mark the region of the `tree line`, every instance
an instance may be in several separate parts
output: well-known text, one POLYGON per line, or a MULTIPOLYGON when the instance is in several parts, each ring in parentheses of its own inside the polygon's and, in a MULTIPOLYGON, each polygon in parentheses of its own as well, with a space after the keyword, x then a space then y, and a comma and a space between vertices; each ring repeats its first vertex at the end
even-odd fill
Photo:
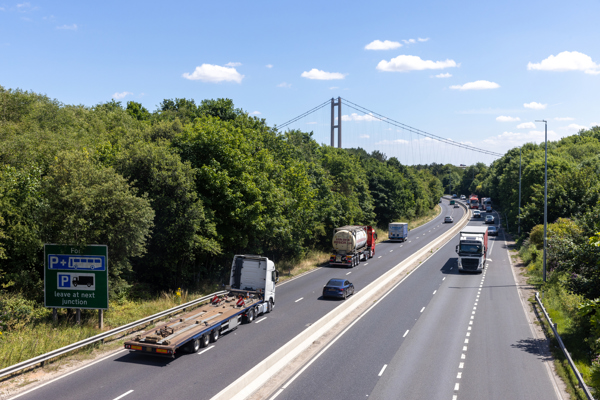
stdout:
POLYGON ((377 151, 370 154, 361 149, 338 149, 316 143, 310 132, 292 131, 281 132, 262 119, 250 116, 227 99, 195 101, 191 99, 165 99, 152 113, 140 103, 129 101, 126 106, 114 100, 91 107, 64 104, 45 95, 0 87, 0 289, 40 301, 43 295, 43 243, 108 245, 111 295, 126 296, 134 290, 153 291, 183 287, 192 288, 205 282, 221 282, 227 277, 232 254, 263 254, 275 260, 299 260, 311 249, 329 250, 333 227, 349 224, 377 224, 385 228, 390 221, 421 216, 436 205, 443 192, 442 183, 429 170, 410 167, 377 151))

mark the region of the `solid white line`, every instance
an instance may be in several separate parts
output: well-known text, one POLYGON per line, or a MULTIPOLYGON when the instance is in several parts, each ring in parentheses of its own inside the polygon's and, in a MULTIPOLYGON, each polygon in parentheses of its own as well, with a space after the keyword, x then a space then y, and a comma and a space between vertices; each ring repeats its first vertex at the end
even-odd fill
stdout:
POLYGON ((406 337, 409 332, 409 330, 408 330, 404 333, 403 337, 406 337))
POLYGON ((422 313, 425 309, 425 307, 423 307, 420 312, 422 313))
POLYGON ((437 291, 438 290, 434 290, 433 295, 435 295, 437 291))
POLYGON ((10 400, 15 399, 29 393, 56 381, 89 367, 114 356, 117 354, 127 351, 127 349, 123 349, 98 360, 80 368, 76 370, 72 371, 57 378, 40 385, 34 388, 19 394, 9 399, 10 400))
POLYGON ((281 389, 275 393, 269 400, 271 400, 275 399, 278 395, 282 393, 284 389, 281 389))
POLYGON ((135 390, 129 390, 129 391, 115 398, 114 400, 118 400, 133 392, 135 390))
POLYGON ((198 355, 202 354, 206 352, 216 346, 214 345, 211 346, 197 353, 198 355))
POLYGON ((302 297, 297 300, 294 302, 298 302, 302 300, 304 298, 302 297))
POLYGON ((259 320, 254 322, 257 324, 260 322, 264 321, 264 320, 268 318, 266 317, 263 318, 259 320))
POLYGON ((346 274, 347 275, 348 275, 352 273, 351 271, 346 274))
POLYGON ((379 377, 382 376, 382 375, 385 370, 387 366, 387 364, 385 364, 382 368, 378 375, 379 377))

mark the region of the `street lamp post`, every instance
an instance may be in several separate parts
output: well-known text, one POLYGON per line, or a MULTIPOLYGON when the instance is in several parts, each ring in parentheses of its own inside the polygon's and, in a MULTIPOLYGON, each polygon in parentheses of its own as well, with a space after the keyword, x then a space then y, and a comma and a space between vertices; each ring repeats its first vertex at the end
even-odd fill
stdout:
POLYGON ((544 189, 544 221, 543 244, 544 245, 543 252, 543 281, 546 282, 546 272, 547 250, 547 120, 536 120, 536 122, 545 122, 545 173, 544 178, 545 182, 544 189))
POLYGON ((522 155, 521 153, 522 149, 520 146, 520 153, 519 172, 519 192, 518 211, 518 235, 520 235, 520 226, 521 202, 521 167, 522 155))

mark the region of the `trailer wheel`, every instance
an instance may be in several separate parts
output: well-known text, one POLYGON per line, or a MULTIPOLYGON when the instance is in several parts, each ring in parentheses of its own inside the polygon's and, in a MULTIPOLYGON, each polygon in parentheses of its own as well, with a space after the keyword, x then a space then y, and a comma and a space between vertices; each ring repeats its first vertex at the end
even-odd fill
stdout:
POLYGON ((254 320, 254 310, 252 307, 247 313, 247 322, 250 323, 254 320))
POLYGON ((206 334, 202 336, 200 340, 201 347, 207 347, 210 341, 210 337, 209 334, 206 334))
POLYGON ((213 342, 213 343, 218 341, 220 335, 219 332, 218 328, 217 328, 212 331, 211 330, 210 337, 210 341, 213 342))
POLYGON ((198 339, 193 339, 190 343, 189 347, 190 353, 194 353, 199 351, 198 350, 200 349, 200 340, 198 339))

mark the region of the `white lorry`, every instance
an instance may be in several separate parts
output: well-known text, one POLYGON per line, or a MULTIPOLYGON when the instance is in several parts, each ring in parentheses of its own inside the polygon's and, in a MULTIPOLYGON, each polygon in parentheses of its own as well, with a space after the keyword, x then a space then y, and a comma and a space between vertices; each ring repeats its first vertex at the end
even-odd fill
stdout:
POLYGON ((273 262, 266 257, 251 255, 236 255, 233 260, 230 278, 230 284, 226 287, 229 292, 221 296, 214 296, 211 301, 169 322, 157 326, 138 335, 134 339, 125 342, 123 346, 131 351, 148 354, 174 357, 178 350, 191 353, 196 352, 202 347, 206 347, 210 342, 216 342, 223 333, 236 329, 244 320, 249 323, 253 321, 256 316, 272 311, 275 303, 275 286, 278 280, 278 275, 273 262))
POLYGON ((456 247, 456 253, 458 253, 458 268, 459 272, 466 271, 476 272, 481 271, 485 268, 488 242, 488 231, 486 226, 467 226, 459 233, 460 239, 459 243, 456 247))
POLYGON ((404 242, 408 236, 408 223, 402 222, 393 222, 388 224, 388 237, 390 241, 400 241, 404 242))

